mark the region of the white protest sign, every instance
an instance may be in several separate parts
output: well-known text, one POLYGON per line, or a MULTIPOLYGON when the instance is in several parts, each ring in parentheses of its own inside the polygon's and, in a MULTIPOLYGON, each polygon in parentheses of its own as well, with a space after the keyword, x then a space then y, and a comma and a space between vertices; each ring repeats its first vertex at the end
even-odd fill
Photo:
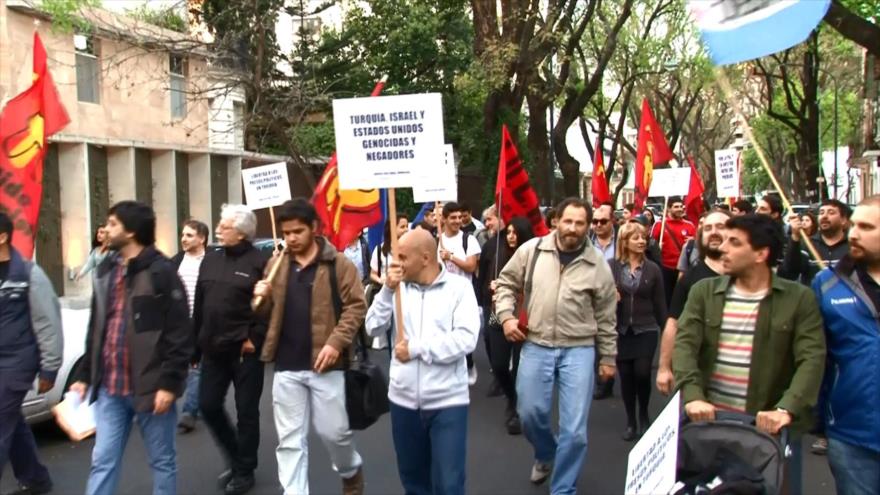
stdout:
POLYGON ((279 205, 291 199, 291 195, 286 163, 281 162, 273 164, 244 169, 241 172, 247 206, 253 209, 267 208, 279 205))
POLYGON ((444 166, 438 169, 424 169, 421 178, 421 183, 413 187, 413 198, 415 203, 421 203, 441 201, 442 202, 457 201, 457 177, 454 160, 453 146, 449 144, 445 144, 443 150, 445 159, 444 166))
POLYGON ((648 430, 630 452, 628 458, 626 482, 624 493, 628 495, 643 495, 668 494, 675 484, 680 414, 680 392, 675 394, 648 430))
POLYGON ((720 198, 737 198, 740 194, 740 189, 738 165, 738 154, 736 150, 732 149, 715 150, 715 165, 717 196, 720 198))
POLYGON ((665 168, 653 170, 653 177, 648 196, 651 197, 660 197, 683 196, 687 195, 689 189, 690 179, 690 167, 680 167, 678 168, 665 168))
POLYGON ((444 142, 441 94, 437 93, 344 99, 333 100, 333 112, 340 188, 344 190, 401 187, 413 187, 419 184, 419 170, 425 168, 439 168, 444 166, 443 146, 444 142))

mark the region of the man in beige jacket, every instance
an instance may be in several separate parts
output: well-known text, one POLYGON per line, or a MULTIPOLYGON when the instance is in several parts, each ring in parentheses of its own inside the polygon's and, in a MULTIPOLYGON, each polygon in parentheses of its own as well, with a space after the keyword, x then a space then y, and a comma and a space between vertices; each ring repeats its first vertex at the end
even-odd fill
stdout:
POLYGON ((525 435, 535 449, 535 461, 531 473, 531 482, 538 484, 544 482, 552 471, 551 494, 576 494, 577 482, 587 451, 587 421, 594 383, 594 360, 600 359, 599 374, 606 379, 614 376, 616 351, 616 288, 609 266, 586 237, 591 214, 590 206, 580 199, 572 198, 563 201, 557 209, 559 219, 556 230, 545 236, 531 240, 518 249, 499 276, 496 297, 496 312, 508 341, 525 342, 522 348, 517 379, 518 410, 525 435), (550 422, 554 382, 559 388, 559 436, 554 435, 550 422), (528 317, 528 328, 523 328, 518 318, 520 294, 528 317))

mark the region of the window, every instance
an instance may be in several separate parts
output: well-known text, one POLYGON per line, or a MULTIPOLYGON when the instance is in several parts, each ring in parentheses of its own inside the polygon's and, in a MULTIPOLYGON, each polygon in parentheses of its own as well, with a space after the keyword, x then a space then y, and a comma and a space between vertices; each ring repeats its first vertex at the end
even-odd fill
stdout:
POLYGON ((322 23, 320 17, 303 18, 305 17, 293 17, 292 21, 293 33, 296 39, 308 38, 313 40, 319 37, 321 31, 322 23))
POLYGON ((97 41, 91 37, 83 35, 75 35, 74 39, 76 67, 77 95, 78 101, 93 103, 99 103, 100 98, 100 65, 97 41))
POLYGON ((233 105, 233 123, 232 121, 234 132, 234 144, 236 149, 244 149, 244 104, 239 102, 234 102, 233 105))
POLYGON ((169 73, 170 75, 170 94, 171 114, 172 118, 182 118, 186 117, 186 102, 187 98, 186 77, 186 67, 185 60, 182 56, 171 54, 170 59, 169 73))

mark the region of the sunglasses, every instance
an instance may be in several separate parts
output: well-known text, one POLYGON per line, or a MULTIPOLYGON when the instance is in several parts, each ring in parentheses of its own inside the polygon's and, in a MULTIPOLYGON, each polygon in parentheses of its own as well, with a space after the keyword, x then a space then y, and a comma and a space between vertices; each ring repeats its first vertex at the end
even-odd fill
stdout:
POLYGON ((605 225, 609 223, 611 221, 608 219, 593 219, 591 223, 594 225, 605 225))

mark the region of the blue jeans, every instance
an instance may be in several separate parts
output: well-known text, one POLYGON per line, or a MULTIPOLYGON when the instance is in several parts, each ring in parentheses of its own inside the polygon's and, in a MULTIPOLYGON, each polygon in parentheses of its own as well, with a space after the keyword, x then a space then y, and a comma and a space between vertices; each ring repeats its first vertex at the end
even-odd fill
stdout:
POLYGON ((182 414, 186 414, 196 418, 199 416, 199 387, 201 372, 201 367, 200 365, 196 367, 190 367, 188 374, 182 409, 182 414))
POLYGON ((407 495, 463 495, 465 491, 465 479, 468 406, 459 406, 436 410, 413 410, 390 403, 390 409, 393 438, 401 482, 407 495))
POLYGON ((865 448, 840 441, 829 436, 827 454, 832 473, 834 477, 838 495, 875 495, 880 493, 880 453, 865 448))
POLYGON ((525 435, 534 448, 536 461, 554 465, 550 490, 553 495, 576 494, 577 479, 587 454, 587 424, 594 384, 594 371, 595 349, 591 347, 550 348, 527 342, 522 347, 516 385, 518 399, 517 408, 525 435), (558 386, 559 422, 558 440, 550 424, 554 384, 558 386))
POLYGON ((137 422, 147 450, 150 465, 153 472, 153 495, 174 495, 176 491, 176 478, 177 474, 175 440, 177 413, 174 404, 166 414, 155 415, 150 412, 135 412, 132 396, 111 396, 102 386, 95 405, 96 439, 92 455, 92 462, 86 489, 86 495, 111 495, 116 493, 125 447, 131 431, 133 420, 137 422))

